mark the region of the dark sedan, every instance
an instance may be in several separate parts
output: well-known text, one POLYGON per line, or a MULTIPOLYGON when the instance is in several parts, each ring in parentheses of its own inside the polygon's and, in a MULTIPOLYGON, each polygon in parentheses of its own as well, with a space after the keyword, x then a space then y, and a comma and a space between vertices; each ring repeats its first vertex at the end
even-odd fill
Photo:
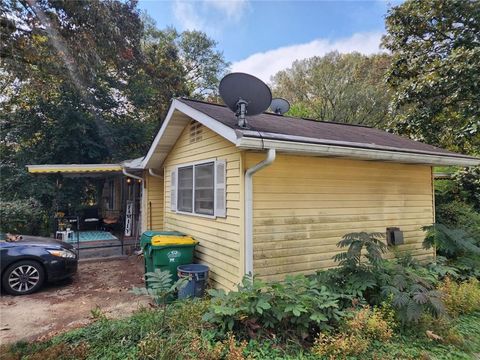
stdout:
POLYGON ((52 282, 65 279, 75 274, 77 270, 78 258, 73 246, 67 243, 48 238, 32 237, 27 236, 20 240, 12 242, 0 241, 0 273, 2 286, 5 291, 13 295, 23 295, 32 293, 36 291, 46 282, 52 282))

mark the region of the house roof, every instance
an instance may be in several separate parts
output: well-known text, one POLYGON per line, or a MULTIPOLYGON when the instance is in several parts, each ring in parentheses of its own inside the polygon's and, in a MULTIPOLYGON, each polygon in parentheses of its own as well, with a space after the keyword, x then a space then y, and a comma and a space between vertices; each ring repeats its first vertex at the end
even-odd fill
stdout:
POLYGON ((266 112, 255 116, 248 116, 249 129, 240 128, 234 113, 227 106, 184 98, 179 98, 173 100, 164 122, 142 163, 142 168, 160 168, 169 152, 188 123, 195 120, 222 136, 240 149, 263 150, 273 148, 280 152, 292 153, 313 156, 331 156, 370 160, 437 165, 471 166, 480 164, 480 159, 452 152, 377 129, 364 126, 322 121, 284 116, 266 112))
POLYGON ((248 137, 274 139, 279 139, 296 142, 305 142, 347 146, 363 148, 391 150, 405 152, 417 153, 466 158, 471 157, 451 152, 447 150, 406 138, 378 129, 366 126, 316 120, 279 115, 267 112, 254 116, 248 117, 249 131, 238 127, 235 115, 227 106, 183 98, 178 100, 184 103, 248 137))

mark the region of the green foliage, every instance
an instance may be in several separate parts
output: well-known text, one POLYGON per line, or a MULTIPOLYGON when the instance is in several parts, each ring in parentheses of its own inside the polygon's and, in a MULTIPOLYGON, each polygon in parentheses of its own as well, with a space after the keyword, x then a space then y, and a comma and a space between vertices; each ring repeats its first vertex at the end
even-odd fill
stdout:
POLYGON ((27 200, 5 201, 0 201, 0 231, 7 233, 20 234, 33 234, 44 233, 48 224, 47 222, 48 218, 38 202, 34 199, 25 199, 27 200))
MULTIPOLYGON (((31 2, 8 1, 0 7, 0 29, 0 86, 2 97, 0 104, 0 156, 0 169, 2 176, 0 195, 3 201, 35 198, 51 216, 56 207, 55 176, 34 177, 26 172, 25 164, 74 163, 107 163, 145 155, 172 97, 190 95, 200 96, 214 87, 227 66, 222 54, 215 49, 216 43, 201 32, 193 31, 179 33, 172 29, 158 30, 152 20, 140 16, 136 1, 100 0, 84 1, 60 1, 47 0, 31 2)), ((84 204, 83 194, 89 185, 84 179, 70 179, 61 190, 70 194, 63 203, 78 205, 84 204)))
POLYGON ((259 334, 273 334, 280 338, 292 338, 302 340, 311 335, 313 330, 327 329, 345 315, 343 309, 339 307, 342 296, 331 292, 317 280, 302 275, 297 276, 288 276, 284 281, 267 284, 259 280, 246 278, 236 291, 232 291, 227 294, 222 290, 210 290, 209 293, 212 297, 209 311, 203 319, 218 326, 221 332, 232 331, 243 336, 255 337, 259 334))
POLYGON ((353 312, 351 319, 345 319, 338 332, 333 334, 325 333, 320 333, 315 342, 312 348, 312 352, 317 355, 333 358, 365 355, 371 347, 373 342, 376 341, 384 343, 389 341, 393 335, 393 331, 396 326, 391 312, 388 308, 388 305, 385 309, 379 308, 371 308, 367 306, 353 312))
POLYGON ((293 105, 289 114, 295 116, 313 118, 319 120, 334 121, 346 123, 361 124, 384 128, 387 124, 388 105, 390 100, 390 94, 384 80, 384 76, 390 62, 390 56, 385 54, 367 56, 356 53, 346 54, 331 52, 322 57, 313 57, 308 59, 295 61, 291 68, 278 72, 273 78, 273 90, 274 94, 288 99, 293 105))
POLYGON ((462 229, 452 229, 442 224, 436 224, 423 229, 428 230, 424 242, 424 247, 428 249, 435 246, 439 254, 444 256, 449 260, 443 264, 455 269, 456 274, 451 273, 450 275, 455 275, 464 279, 473 276, 480 277, 480 244, 478 240, 474 238, 471 234, 462 229))
MULTIPOLYGON (((435 203, 437 209, 454 203, 459 207, 459 213, 463 216, 467 215, 468 217, 472 216, 477 218, 477 223, 480 210, 480 166, 465 168, 453 170, 449 169, 440 171, 450 172, 452 178, 437 180, 435 182, 435 203)), ((442 216, 441 212, 437 214, 437 221, 453 227, 462 227, 462 224, 452 223, 455 220, 459 220, 456 215, 452 220, 445 217, 439 219, 438 216, 442 216)))
POLYGON ((474 278, 470 278, 469 280, 459 283, 453 281, 449 278, 446 278, 441 285, 439 289, 442 291, 442 298, 446 306, 447 312, 450 316, 457 317, 460 315, 473 313, 480 310, 480 282, 474 278))
POLYGON ((380 264, 382 260, 382 255, 386 253, 387 249, 385 242, 385 234, 381 233, 375 233, 360 232, 356 233, 351 233, 344 235, 341 241, 336 245, 342 248, 348 247, 347 251, 338 254, 334 256, 334 260, 340 264, 343 268, 355 268, 362 265, 362 256, 365 256, 368 265, 376 266, 380 264), (362 254, 362 250, 365 250, 365 254, 362 254))
POLYGON ((472 206, 460 201, 453 200, 453 201, 437 205, 435 211, 435 213, 437 222, 451 228, 455 228, 464 229, 475 242, 480 244, 480 212, 475 211, 472 206))
POLYGON ((390 9, 386 18, 386 34, 382 45, 392 53, 392 62, 387 74, 387 80, 394 92, 391 104, 394 117, 393 127, 399 132, 438 146, 445 147, 451 150, 477 154, 480 147, 480 129, 478 121, 480 113, 480 46, 480 3, 476 1, 450 0, 409 0, 390 9))
POLYGON ((394 308, 400 321, 405 325, 411 322, 417 322, 426 313, 438 316, 444 312, 440 293, 435 287, 437 279, 423 267, 419 266, 410 256, 399 256, 392 260, 384 260, 381 255, 386 252, 386 246, 381 240, 385 235, 376 233, 353 233, 345 235, 338 245, 340 247, 348 247, 347 251, 335 256, 335 260, 340 263, 340 268, 317 273, 316 278, 320 282, 336 293, 345 294, 357 297, 361 301, 365 301, 371 305, 378 305, 388 299, 394 308), (361 261, 363 255, 366 260, 361 261))
POLYGON ((146 295, 150 296, 154 299, 157 304, 161 304, 165 305, 169 297, 188 283, 188 279, 182 278, 173 283, 171 273, 167 270, 163 271, 156 268, 154 272, 149 272, 145 273, 145 279, 149 287, 141 288, 135 287, 130 291, 137 295, 146 295))
POLYGON ((395 334, 391 341, 386 343, 374 343, 369 355, 364 359, 383 359, 387 360, 406 359, 433 359, 446 360, 450 359, 467 360, 474 359, 476 355, 480 350, 480 339, 478 335, 480 332, 480 313, 473 313, 475 314, 460 317, 459 319, 452 322, 445 322, 445 318, 436 319, 428 324, 425 329, 424 324, 418 324, 407 333, 395 334), (435 340, 427 336, 425 330, 429 330, 442 335, 442 340, 435 340), (460 338, 460 343, 453 341, 448 341, 448 334, 455 334, 460 338))
POLYGON ((416 269, 402 266, 403 265, 392 263, 387 269, 385 279, 381 287, 382 293, 386 298, 390 298, 392 305, 395 309, 399 320, 404 324, 410 322, 418 322, 424 314, 431 314, 437 317, 445 312, 441 296, 441 292, 435 289, 435 280, 425 273, 416 269))
MULTIPOLYGON (((10 360, 25 359, 148 359, 241 359, 250 358, 272 360, 282 359, 291 360, 310 360, 324 358, 298 343, 275 337, 250 339, 248 343, 237 342, 233 334, 226 335, 225 339, 219 340, 215 337, 213 325, 203 322, 202 317, 210 310, 209 301, 195 299, 168 304, 167 320, 162 328, 163 308, 143 309, 124 319, 102 319, 82 328, 76 329, 48 340, 36 342, 24 342, 1 346, 2 359, 10 360)), ((388 341, 382 341, 377 339, 389 337, 388 327, 395 328, 391 312, 387 304, 375 309, 360 309, 356 314, 360 312, 368 315, 342 318, 341 325, 328 334, 335 336, 334 330, 356 334, 354 339, 368 338, 368 351, 355 358, 360 359, 416 359, 420 358, 451 359, 472 359, 476 353, 480 353, 480 313, 461 315, 451 323, 434 322, 427 325, 417 324, 407 332, 394 331, 388 341), (425 335, 425 329, 436 330, 440 327, 445 327, 445 334, 452 332, 461 337, 461 343, 446 341, 434 341, 425 335)), ((340 344, 360 344, 345 337, 345 341, 340 344)), ((346 347, 346 352, 352 351, 352 347, 346 347)))

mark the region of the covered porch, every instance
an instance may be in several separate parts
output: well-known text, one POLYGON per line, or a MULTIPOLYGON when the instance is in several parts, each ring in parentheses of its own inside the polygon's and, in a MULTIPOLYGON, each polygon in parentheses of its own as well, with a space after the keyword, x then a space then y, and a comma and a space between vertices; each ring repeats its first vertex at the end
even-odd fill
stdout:
POLYGON ((141 159, 135 159, 116 164, 73 164, 31 165, 27 166, 29 173, 37 176, 42 175, 56 175, 56 194, 51 224, 51 237, 73 244, 76 248, 80 258, 101 258, 128 255, 138 247, 141 230, 141 209, 143 186, 142 173, 137 167, 141 159), (68 197, 63 194, 63 184, 67 179, 82 179, 80 190, 85 195, 80 203, 73 203, 67 202, 68 197))

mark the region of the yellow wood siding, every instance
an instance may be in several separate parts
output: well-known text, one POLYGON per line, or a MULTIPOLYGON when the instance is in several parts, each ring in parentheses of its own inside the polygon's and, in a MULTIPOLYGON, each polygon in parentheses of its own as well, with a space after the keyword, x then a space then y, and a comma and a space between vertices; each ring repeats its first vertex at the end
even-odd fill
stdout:
POLYGON ((176 230, 191 235, 200 242, 196 252, 197 261, 208 265, 211 270, 210 276, 213 286, 229 289, 233 289, 243 275, 244 267, 242 259, 243 253, 243 234, 244 230, 243 209, 243 165, 240 151, 231 143, 205 127, 201 127, 200 136, 196 127, 193 139, 191 125, 187 125, 166 159, 164 165, 165 173, 165 207, 164 226, 166 230, 176 230), (170 173, 177 166, 182 164, 211 159, 226 159, 226 183, 227 217, 214 219, 192 215, 179 214, 171 211, 170 202, 170 173))
MULTIPOLYGON (((145 224, 147 230, 163 230, 164 226, 164 182, 162 178, 154 177, 148 174, 144 176, 146 182, 144 194, 146 194, 144 210, 145 215, 142 223, 145 224)), ((156 171, 157 174, 160 171, 156 171)))
MULTIPOLYGON (((421 259, 432 256, 432 252, 422 249, 423 233, 420 228, 433 222, 433 196, 431 176, 431 168, 427 166, 286 155, 277 154, 277 158, 272 165, 254 175, 254 273, 266 279, 279 279, 288 274, 313 272, 319 269, 333 266, 332 257, 339 251, 336 244, 344 234, 358 231, 385 232, 386 227, 398 226, 404 231, 405 245, 400 247, 421 259)), ((250 153, 245 154, 246 167, 250 167, 264 158, 266 154, 250 153)))

